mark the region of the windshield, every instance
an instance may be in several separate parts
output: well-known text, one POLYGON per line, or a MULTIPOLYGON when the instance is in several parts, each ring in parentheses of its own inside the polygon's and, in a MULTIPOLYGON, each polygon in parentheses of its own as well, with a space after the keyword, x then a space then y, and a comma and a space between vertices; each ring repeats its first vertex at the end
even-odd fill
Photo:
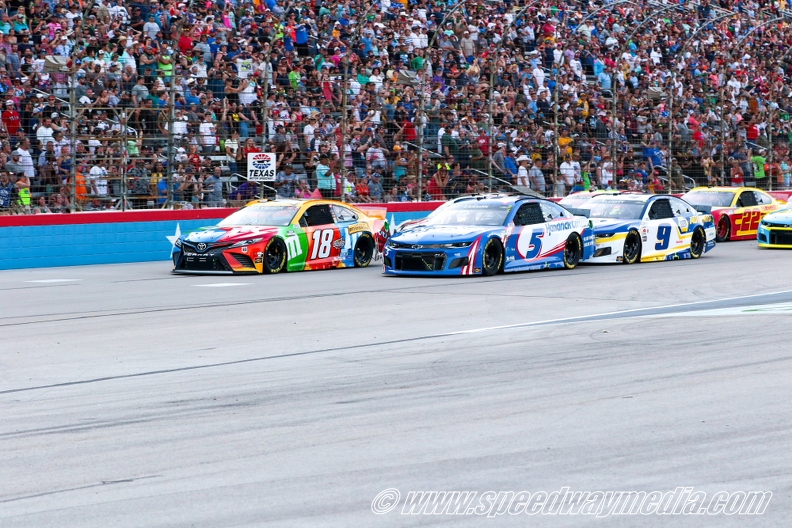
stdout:
POLYGON ((594 218, 625 219, 639 219, 646 203, 631 201, 612 200, 602 201, 593 200, 586 203, 586 208, 590 210, 589 217, 594 218))
POLYGON ((426 225, 463 225, 486 226, 502 226, 512 206, 511 204, 472 202, 460 202, 438 210, 425 221, 426 225))
POLYGON ((253 205, 242 209, 234 213, 220 222, 218 226, 222 227, 233 226, 285 226, 290 224, 299 209, 294 206, 281 206, 265 205, 257 206, 253 205))
POLYGON ((693 192, 689 192, 683 195, 682 198, 691 204, 698 205, 707 205, 715 207, 727 207, 731 205, 735 193, 725 192, 707 192, 695 191, 693 192))

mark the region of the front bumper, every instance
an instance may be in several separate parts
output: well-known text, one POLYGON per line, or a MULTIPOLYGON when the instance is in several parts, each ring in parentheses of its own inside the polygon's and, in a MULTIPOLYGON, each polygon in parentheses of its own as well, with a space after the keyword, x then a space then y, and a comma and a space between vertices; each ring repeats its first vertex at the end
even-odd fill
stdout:
POLYGON ((392 275, 435 276, 457 276, 469 274, 481 274, 481 269, 471 268, 468 252, 464 250, 418 249, 394 249, 386 246, 383 256, 384 273, 392 275))
POLYGON ((226 251, 227 248, 213 248, 201 253, 189 247, 183 247, 172 252, 173 272, 183 274, 202 274, 221 275, 244 274, 255 274, 260 273, 251 257, 247 255, 226 251))
POLYGON ((757 234, 757 239, 759 247, 769 248, 792 249, 792 226, 786 226, 782 227, 778 226, 769 227, 760 223, 757 234))
POLYGON ((587 264, 606 264, 621 263, 623 260, 623 255, 624 241, 626 237, 626 233, 619 233, 611 237, 595 237, 595 244, 593 256, 582 263, 587 264))

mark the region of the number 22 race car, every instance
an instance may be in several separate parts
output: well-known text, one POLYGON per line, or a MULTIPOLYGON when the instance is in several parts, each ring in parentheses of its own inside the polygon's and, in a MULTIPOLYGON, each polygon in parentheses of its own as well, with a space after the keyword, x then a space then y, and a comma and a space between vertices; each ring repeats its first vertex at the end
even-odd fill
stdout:
POLYGON ((258 200, 250 203, 223 220, 216 226, 200 229, 177 239, 172 250, 173 270, 176 273, 220 274, 247 273, 273 273, 346 267, 366 267, 373 260, 379 260, 389 232, 384 209, 370 208, 366 211, 348 204, 322 200, 258 200))
POLYGON ((783 207, 783 203, 776 200, 768 194, 758 189, 746 187, 697 187, 680 197, 694 206, 710 206, 717 230, 717 241, 740 240, 756 239, 759 222, 765 215, 779 210, 783 207))

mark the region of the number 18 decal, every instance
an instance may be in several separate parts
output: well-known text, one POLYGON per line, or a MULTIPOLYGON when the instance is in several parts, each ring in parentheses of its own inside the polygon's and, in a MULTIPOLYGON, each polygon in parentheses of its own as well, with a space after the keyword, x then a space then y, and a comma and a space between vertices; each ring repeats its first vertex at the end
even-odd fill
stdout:
POLYGON ((313 247, 310 258, 311 260, 329 258, 332 247, 332 242, 334 234, 334 229, 325 229, 323 230, 315 230, 312 235, 312 245, 313 247))

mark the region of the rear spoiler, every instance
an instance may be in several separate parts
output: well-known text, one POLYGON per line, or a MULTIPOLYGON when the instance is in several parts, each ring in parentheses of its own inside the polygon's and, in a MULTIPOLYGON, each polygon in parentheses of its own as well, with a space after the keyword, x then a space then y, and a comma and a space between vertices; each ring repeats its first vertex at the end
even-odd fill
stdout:
POLYGON ((382 220, 386 220, 387 211, 387 207, 367 206, 363 206, 358 204, 354 204, 354 207, 364 212, 369 217, 382 220))
POLYGON ((571 213, 576 216, 582 216, 589 217, 590 213, 590 209, 576 208, 565 207, 567 211, 571 213))

